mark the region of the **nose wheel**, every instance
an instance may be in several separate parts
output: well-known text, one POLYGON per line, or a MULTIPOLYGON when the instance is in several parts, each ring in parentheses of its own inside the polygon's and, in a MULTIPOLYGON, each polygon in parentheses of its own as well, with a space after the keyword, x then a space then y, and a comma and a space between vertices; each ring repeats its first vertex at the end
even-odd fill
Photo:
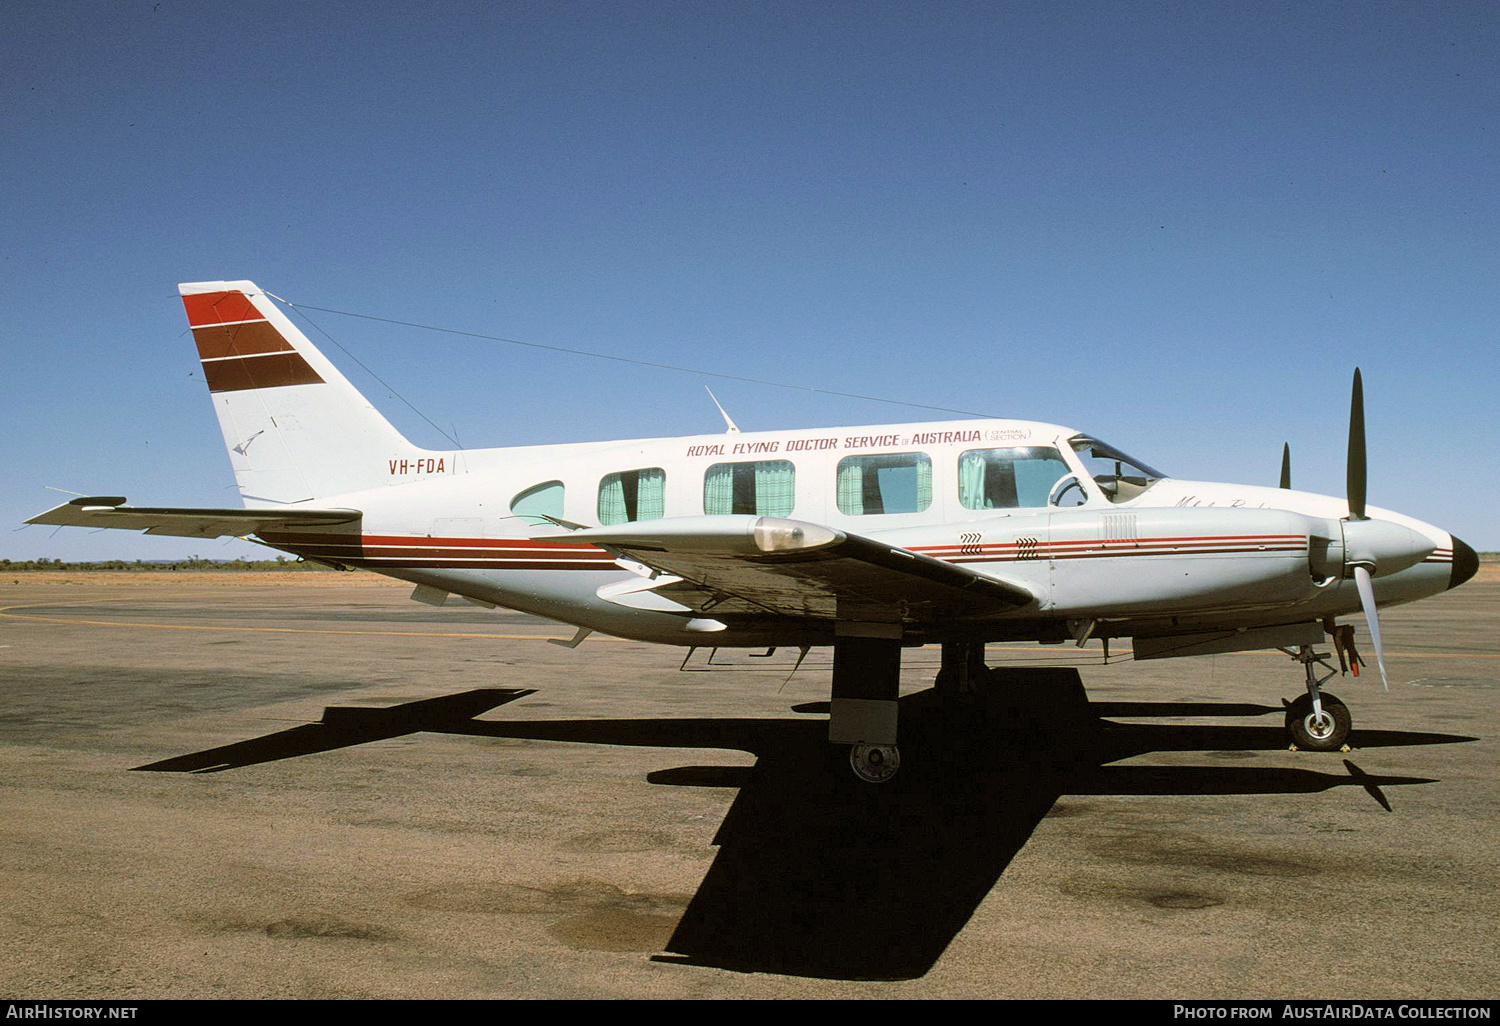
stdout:
POLYGON ((1347 706, 1333 695, 1322 691, 1320 698, 1321 709, 1315 709, 1312 697, 1306 694, 1300 696, 1287 707, 1285 723, 1293 745, 1299 750, 1324 751, 1337 751, 1345 748, 1352 724, 1352 717, 1347 706))

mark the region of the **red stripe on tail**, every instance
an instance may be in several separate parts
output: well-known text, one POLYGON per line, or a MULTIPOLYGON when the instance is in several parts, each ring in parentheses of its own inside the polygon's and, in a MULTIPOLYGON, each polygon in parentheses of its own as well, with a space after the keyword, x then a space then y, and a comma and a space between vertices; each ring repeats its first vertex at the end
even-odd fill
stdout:
POLYGON ((265 319, 244 294, 239 292, 219 292, 188 295, 182 297, 190 325, 194 327, 216 324, 265 319))

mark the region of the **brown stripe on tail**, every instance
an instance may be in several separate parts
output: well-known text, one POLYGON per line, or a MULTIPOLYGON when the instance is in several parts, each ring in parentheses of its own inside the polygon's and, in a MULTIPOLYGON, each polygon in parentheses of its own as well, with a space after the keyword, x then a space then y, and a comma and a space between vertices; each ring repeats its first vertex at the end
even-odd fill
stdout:
POLYGON ((182 296, 210 392, 220 392, 319 383, 324 380, 264 316, 242 292, 217 292, 182 296))
POLYGON ((293 348, 268 321, 263 320, 229 325, 216 325, 192 328, 201 360, 222 359, 226 357, 241 357, 278 352, 294 352, 293 348))

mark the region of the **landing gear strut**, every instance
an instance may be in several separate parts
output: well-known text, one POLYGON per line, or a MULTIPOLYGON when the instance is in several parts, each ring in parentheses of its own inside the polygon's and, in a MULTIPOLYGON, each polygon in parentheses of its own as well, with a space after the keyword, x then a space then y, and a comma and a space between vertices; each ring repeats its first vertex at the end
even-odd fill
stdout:
POLYGON ((963 695, 973 695, 980 681, 984 679, 988 671, 985 662, 986 647, 984 641, 944 641, 941 646, 941 666, 933 685, 938 693, 948 699, 963 695))
POLYGON ((1346 705, 1332 694, 1321 692, 1320 687, 1337 672, 1330 668, 1326 674, 1318 675, 1317 666, 1328 666, 1323 656, 1307 645, 1301 645, 1295 657, 1305 668, 1307 693, 1287 705, 1285 722, 1293 749, 1320 751, 1348 750, 1347 741, 1352 725, 1352 717, 1346 705))
POLYGON ((829 727, 829 742, 850 745, 849 764, 857 779, 873 784, 883 783, 893 777, 900 765, 897 732, 901 647, 901 625, 897 623, 850 623, 839 623, 835 645, 829 727))

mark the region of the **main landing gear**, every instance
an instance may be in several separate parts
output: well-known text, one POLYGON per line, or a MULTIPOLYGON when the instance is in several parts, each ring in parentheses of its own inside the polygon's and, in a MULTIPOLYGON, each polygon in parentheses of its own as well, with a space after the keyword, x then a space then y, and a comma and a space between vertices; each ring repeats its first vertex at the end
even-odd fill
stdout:
MULTIPOLYGON (((848 765, 857 779, 870 784, 883 784, 896 775, 902 760, 897 741, 897 730, 901 648, 901 625, 897 623, 863 622, 840 622, 836 628, 829 727, 829 742, 849 745, 848 765)), ((974 692, 977 682, 985 676, 984 645, 982 641, 961 641, 942 644, 942 668, 936 682, 937 691, 950 701, 974 692)))
MULTIPOLYGON (((1337 672, 1326 661, 1326 656, 1316 652, 1308 645, 1301 645, 1293 656, 1305 667, 1307 693, 1286 705, 1285 723, 1292 750, 1331 751, 1349 751, 1347 741, 1352 725, 1352 716, 1347 706, 1333 695, 1321 691, 1321 686, 1337 672), (1319 676, 1318 666, 1327 667, 1327 672, 1319 676)), ((1345 639, 1337 637, 1341 665, 1344 661, 1345 639)), ((1357 676, 1358 657, 1354 655, 1357 676)))
POLYGON ((828 740, 835 744, 850 744, 849 765, 857 779, 873 784, 884 783, 894 776, 900 765, 900 752, 897 743, 897 729, 902 630, 899 623, 863 622, 841 622, 836 626, 828 740))

